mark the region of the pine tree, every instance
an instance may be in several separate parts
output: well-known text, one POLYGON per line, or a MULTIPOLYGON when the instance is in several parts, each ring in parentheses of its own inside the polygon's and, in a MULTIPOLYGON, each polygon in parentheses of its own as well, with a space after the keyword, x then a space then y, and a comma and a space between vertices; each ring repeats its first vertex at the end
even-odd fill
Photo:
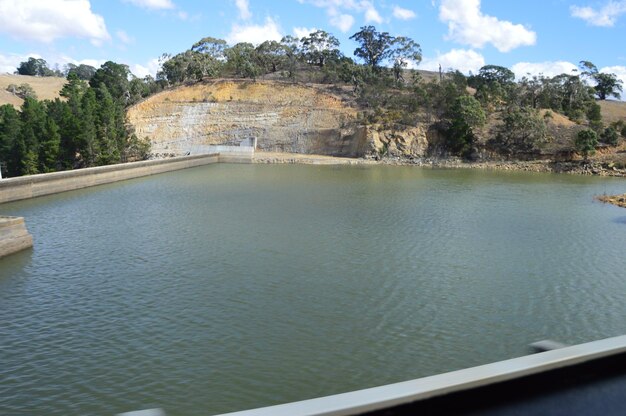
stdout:
POLYGON ((44 136, 40 138, 39 161, 39 170, 44 173, 52 172, 57 170, 59 166, 59 158, 61 137, 59 132, 59 128, 51 116, 46 116, 44 136))
POLYGON ((82 105, 80 123, 80 130, 78 138, 78 150, 84 166, 93 166, 100 152, 98 146, 96 128, 96 119, 97 105, 95 91, 89 87, 82 97, 81 101, 82 105))
POLYGON ((21 108, 21 127, 18 139, 14 144, 12 153, 13 161, 16 167, 16 172, 20 175, 34 174, 39 173, 38 162, 38 158, 41 138, 45 137, 46 129, 46 113, 42 104, 37 100, 30 98, 26 98, 21 108))
POLYGON ((120 152, 118 146, 119 134, 116 121, 117 113, 117 106, 105 84, 101 83, 95 91, 98 104, 96 118, 96 128, 97 140, 100 152, 96 161, 96 165, 106 165, 120 162, 120 152))
POLYGON ((12 156, 12 149, 21 129, 21 123, 19 114, 12 105, 8 104, 0 106, 0 164, 6 164, 6 170, 2 173, 11 176, 17 176, 12 156))

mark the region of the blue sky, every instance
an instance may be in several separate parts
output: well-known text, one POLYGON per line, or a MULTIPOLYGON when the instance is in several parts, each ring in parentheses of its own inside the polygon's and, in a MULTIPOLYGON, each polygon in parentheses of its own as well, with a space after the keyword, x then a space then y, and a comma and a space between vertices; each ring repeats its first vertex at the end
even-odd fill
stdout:
POLYGON ((326 30, 339 38, 343 52, 350 57, 357 45, 348 38, 365 25, 374 25, 378 30, 409 37, 421 44, 424 58, 419 67, 424 69, 449 68, 475 72, 484 64, 494 64, 509 67, 519 76, 529 73, 552 75, 571 71, 581 59, 592 61, 602 70, 615 73, 626 82, 626 0, 320 0, 0 0, 0 73, 12 72, 17 64, 30 56, 43 57, 49 64, 84 63, 97 66, 108 60, 127 64, 136 75, 154 74, 158 68, 158 58, 164 53, 176 53, 186 50, 196 41, 207 36, 225 39, 232 44, 241 41, 256 43, 286 35, 302 35, 314 29, 326 30))

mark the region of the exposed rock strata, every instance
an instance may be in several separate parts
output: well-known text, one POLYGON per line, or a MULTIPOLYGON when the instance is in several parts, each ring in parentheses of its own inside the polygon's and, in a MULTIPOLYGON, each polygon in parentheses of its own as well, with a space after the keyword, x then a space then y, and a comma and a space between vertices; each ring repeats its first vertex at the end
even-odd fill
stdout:
POLYGON ((392 131, 381 131, 379 126, 364 126, 360 123, 357 110, 340 97, 320 87, 274 82, 261 82, 222 80, 181 87, 155 95, 129 109, 128 117, 138 136, 150 140, 154 157, 176 156, 189 153, 202 153, 211 145, 235 145, 247 138, 256 137, 259 150, 269 151, 351 157, 359 157, 384 153, 395 156, 410 158, 424 156, 428 145, 424 129, 418 126, 392 131))

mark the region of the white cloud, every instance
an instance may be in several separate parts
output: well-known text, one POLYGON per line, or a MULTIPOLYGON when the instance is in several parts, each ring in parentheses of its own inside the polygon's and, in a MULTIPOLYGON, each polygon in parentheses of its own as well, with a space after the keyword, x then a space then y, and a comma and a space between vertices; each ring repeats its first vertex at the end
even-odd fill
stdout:
POLYGON ((403 20, 410 20, 416 17, 416 13, 414 11, 397 6, 393 6, 393 15, 396 19, 403 20))
POLYGON ((130 44, 134 43, 135 39, 130 36, 123 30, 118 30, 116 33, 116 35, 120 41, 124 44, 130 44))
POLYGON ((369 3, 366 7, 365 12, 365 19, 366 23, 372 22, 380 24, 384 21, 383 20, 379 13, 376 9, 373 4, 369 3))
POLYGON ((383 23, 383 19, 375 7, 372 0, 297 0, 302 4, 310 4, 316 7, 324 8, 328 16, 330 25, 337 28, 343 33, 348 32, 356 20, 351 13, 362 13, 365 22, 383 23))
POLYGON ((595 10, 590 7, 571 6, 570 11, 572 16, 584 20, 589 24, 594 26, 613 27, 618 17, 626 12, 626 1, 622 0, 623 1, 610 1, 604 5, 601 9, 595 10))
POLYGON ((438 71, 440 64, 443 71, 456 70, 466 74, 470 72, 476 73, 479 69, 485 65, 485 59, 481 54, 473 50, 454 49, 444 54, 438 54, 436 58, 424 58, 418 68, 433 71, 438 71))
POLYGON ((154 58, 149 61, 144 65, 139 64, 135 64, 130 66, 131 71, 136 77, 143 78, 149 75, 155 77, 157 72, 160 70, 161 66, 160 62, 158 58, 154 58))
POLYGON ((0 0, 0 32, 5 32, 18 39, 33 40, 48 43, 52 42, 58 38, 70 37, 88 38, 96 47, 110 39, 103 17, 92 12, 90 2, 86 0, 48 0, 44 1, 32 0, 0 0))
POLYGON ((279 41, 282 37, 281 31, 278 25, 271 17, 267 17, 264 25, 249 25, 245 26, 234 24, 231 28, 231 32, 226 37, 227 42, 232 45, 242 42, 248 42, 257 45, 267 40, 272 40, 279 41))
POLYGON ((148 9, 157 10, 174 9, 175 7, 174 3, 170 0, 124 0, 124 1, 132 4, 139 7, 148 9))
POLYGON ((317 28, 296 27, 294 27, 293 30, 294 37, 298 39, 309 36, 312 33, 318 30, 317 28))
POLYGON ((495 17, 483 14, 480 9, 480 0, 442 0, 439 9, 439 19, 448 24, 448 38, 460 43, 469 45, 475 48, 481 48, 490 43, 501 52, 507 52, 518 47, 526 45, 534 45, 536 41, 536 33, 519 24, 514 24, 508 21, 502 21, 495 17))
POLYGON ((338 14, 330 17, 329 21, 331 25, 339 29, 343 33, 348 32, 354 23, 354 16, 347 14, 338 14))
POLYGON ((247 0, 235 0, 235 4, 237 8, 239 13, 239 17, 243 20, 249 20, 252 16, 252 14, 249 9, 249 1, 247 0))
POLYGON ((564 61, 549 61, 545 62, 532 63, 528 62, 521 62, 516 64, 511 67, 511 70, 515 73, 517 78, 520 79, 525 76, 543 75, 547 77, 553 77, 564 73, 569 74, 574 74, 574 71, 578 69, 576 65, 570 62, 564 61))

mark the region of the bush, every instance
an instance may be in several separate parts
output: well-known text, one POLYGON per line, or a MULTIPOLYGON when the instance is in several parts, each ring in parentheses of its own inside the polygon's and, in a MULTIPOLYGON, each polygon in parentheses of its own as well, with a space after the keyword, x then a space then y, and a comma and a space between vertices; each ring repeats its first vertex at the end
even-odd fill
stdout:
POLYGON ((467 158, 470 158, 476 141, 475 130, 483 126, 486 121, 486 116, 479 101, 471 96, 461 96, 455 100, 448 114, 450 124, 447 130, 446 139, 446 145, 449 151, 453 154, 467 158))
POLYGON ((601 133, 600 137, 602 142, 610 145, 614 146, 618 145, 619 135, 616 129, 612 127, 608 127, 601 133))
POLYGON ((37 99, 37 96, 33 88, 27 83, 24 83, 19 85, 19 86, 15 84, 11 84, 7 86, 6 90, 14 95, 19 97, 23 99, 30 98, 37 99))
POLYGON ((519 108, 510 108, 503 116, 503 123, 499 128, 495 138, 489 143, 502 153, 509 154, 524 153, 536 151, 539 145, 544 142, 547 136, 547 131, 545 121, 545 117, 541 117, 538 111, 531 108, 523 107, 519 108))
POLYGON ((590 129, 586 129, 578 132, 574 144, 576 149, 586 160, 589 155, 595 153, 595 148, 598 143, 598 136, 595 131, 590 129))

